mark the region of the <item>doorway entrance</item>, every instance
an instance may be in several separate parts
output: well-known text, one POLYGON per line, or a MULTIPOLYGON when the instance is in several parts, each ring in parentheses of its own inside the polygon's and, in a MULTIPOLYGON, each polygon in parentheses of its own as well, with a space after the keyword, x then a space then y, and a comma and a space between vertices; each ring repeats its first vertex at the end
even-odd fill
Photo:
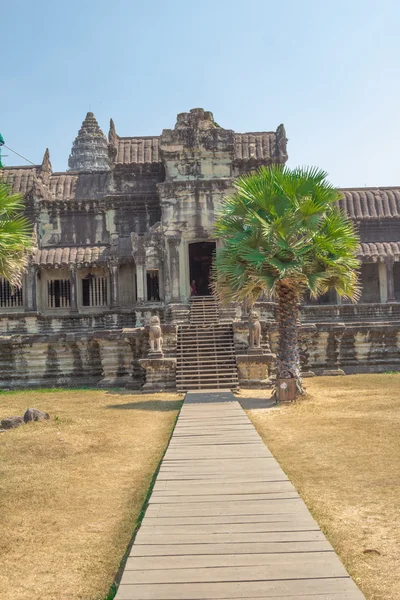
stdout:
POLYGON ((192 289, 192 282, 194 282, 195 288, 199 296, 206 296, 211 295, 210 282, 211 284, 211 267, 216 247, 216 242, 197 242, 189 244, 189 265, 190 277, 191 295, 193 294, 192 289))

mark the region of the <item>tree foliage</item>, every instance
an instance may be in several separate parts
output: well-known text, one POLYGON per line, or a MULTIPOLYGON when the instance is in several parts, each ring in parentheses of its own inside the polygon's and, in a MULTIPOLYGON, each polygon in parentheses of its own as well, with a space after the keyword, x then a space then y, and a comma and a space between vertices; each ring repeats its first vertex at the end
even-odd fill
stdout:
POLYGON ((316 167, 292 169, 280 166, 272 166, 239 178, 233 183, 234 193, 224 200, 215 225, 216 236, 223 239, 223 247, 217 251, 213 274, 215 291, 222 301, 240 301, 247 298, 254 301, 265 291, 275 297, 281 284, 290 287, 299 299, 308 290, 314 299, 333 288, 341 297, 357 300, 360 294, 357 270, 360 264, 356 257, 359 240, 352 223, 338 208, 339 193, 327 180, 327 174, 316 167))
POLYGON ((22 281, 22 277, 27 264, 29 251, 33 248, 32 230, 32 226, 28 219, 23 215, 24 205, 22 196, 19 194, 12 193, 10 186, 4 182, 0 181, 0 276, 9 281, 12 286, 20 286, 22 281))

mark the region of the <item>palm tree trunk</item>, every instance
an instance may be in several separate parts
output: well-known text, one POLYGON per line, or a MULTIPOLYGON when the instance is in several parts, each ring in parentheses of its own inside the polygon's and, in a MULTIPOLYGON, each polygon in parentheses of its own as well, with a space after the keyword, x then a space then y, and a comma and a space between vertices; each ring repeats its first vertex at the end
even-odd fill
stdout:
POLYGON ((298 294, 295 289, 283 283, 279 283, 277 290, 278 310, 279 342, 277 360, 277 380, 282 379, 290 379, 294 378, 296 382, 297 393, 304 393, 301 381, 300 360, 300 356, 298 340, 298 312, 299 299, 298 294))

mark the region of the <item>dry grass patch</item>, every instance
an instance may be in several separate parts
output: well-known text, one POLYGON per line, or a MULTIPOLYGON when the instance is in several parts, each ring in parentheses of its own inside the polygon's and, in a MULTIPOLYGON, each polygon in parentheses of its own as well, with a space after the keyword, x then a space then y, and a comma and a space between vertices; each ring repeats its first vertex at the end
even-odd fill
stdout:
MULTIPOLYGON (((258 408, 247 411, 251 420, 300 493, 352 576, 359 585, 368 600, 398 600, 400 596, 400 562, 398 556, 400 545, 400 374, 386 375, 359 375, 336 378, 323 377, 305 381, 309 396, 294 405, 267 409, 258 408)), ((258 391, 242 395, 265 397, 268 392, 258 391)))
POLYGON ((29 405, 51 413, 51 419, 45 422, 31 423, 0 434, 0 503, 1 525, 0 548, 0 600, 104 600, 131 537, 153 476, 167 446, 182 400, 178 394, 136 395, 117 391, 83 390, 76 391, 49 390, 0 394, 0 417, 22 414, 29 405))

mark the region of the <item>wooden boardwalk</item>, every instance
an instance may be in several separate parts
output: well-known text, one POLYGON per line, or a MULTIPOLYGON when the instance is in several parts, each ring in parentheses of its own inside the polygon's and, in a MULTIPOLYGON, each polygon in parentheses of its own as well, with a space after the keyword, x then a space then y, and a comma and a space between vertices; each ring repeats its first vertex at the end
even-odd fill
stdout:
POLYGON ((145 516, 126 564, 116 600, 217 600, 272 598, 276 600, 361 600, 365 598, 350 577, 292 485, 257 433, 231 392, 187 393, 177 425, 162 464, 145 516))

